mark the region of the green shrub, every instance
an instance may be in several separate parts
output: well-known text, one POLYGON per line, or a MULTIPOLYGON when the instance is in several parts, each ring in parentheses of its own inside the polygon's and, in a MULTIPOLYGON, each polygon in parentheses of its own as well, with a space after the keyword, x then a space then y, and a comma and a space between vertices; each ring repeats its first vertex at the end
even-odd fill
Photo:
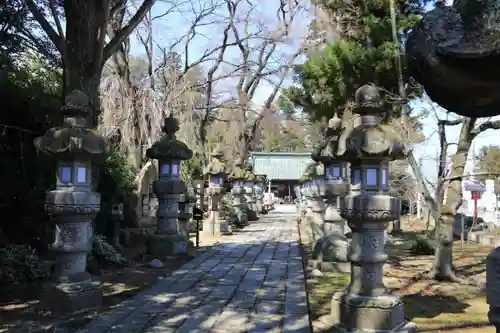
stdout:
POLYGON ((133 225, 136 219, 135 210, 134 192, 136 188, 135 179, 136 172, 135 168, 128 163, 127 159, 123 154, 114 151, 106 153, 108 154, 102 163, 98 166, 98 184, 97 191, 101 196, 101 208, 96 220, 96 233, 103 234, 106 230, 106 223, 108 222, 112 206, 115 200, 123 203, 125 223, 127 225, 133 225))
POLYGON ((429 238, 426 237, 421 235, 418 235, 414 243, 411 248, 411 253, 415 255, 430 255, 434 254, 435 250, 434 246, 429 238))
POLYGON ((102 262, 104 262, 108 264, 112 264, 116 265, 121 266, 127 265, 127 261, 113 246, 108 243, 103 236, 99 235, 95 235, 93 239, 92 249, 90 255, 95 258, 102 262))
POLYGON ((5 283, 17 283, 40 280, 50 275, 52 264, 52 262, 39 258, 34 249, 27 245, 17 244, 9 244, 5 238, 0 233, 0 282, 5 283))

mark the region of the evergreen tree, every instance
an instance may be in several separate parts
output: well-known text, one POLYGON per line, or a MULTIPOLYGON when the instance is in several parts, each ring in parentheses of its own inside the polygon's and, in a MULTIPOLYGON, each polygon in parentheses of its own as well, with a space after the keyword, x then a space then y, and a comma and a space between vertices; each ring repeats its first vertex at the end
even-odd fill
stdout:
MULTIPOLYGON (((334 110, 341 114, 352 99, 357 88, 364 84, 372 83, 382 88, 386 101, 397 116, 400 112, 402 100, 398 97, 398 76, 395 59, 397 52, 401 47, 393 41, 389 0, 365 1, 356 0, 349 3, 339 0, 318 0, 317 5, 324 15, 318 15, 311 28, 320 41, 328 43, 314 50, 304 64, 295 67, 295 81, 296 85, 284 91, 281 100, 281 106, 285 111, 292 112, 298 108, 305 112, 313 120, 318 120, 324 117, 330 118, 334 110), (336 32, 330 35, 330 40, 323 38, 320 29, 332 29, 336 32)), ((414 0, 406 1, 394 0, 396 8, 396 24, 399 41, 404 41, 409 30, 419 18, 427 1, 414 0)), ((414 85, 410 84, 403 66, 403 76, 407 89, 406 93, 409 99, 419 92, 414 85)))

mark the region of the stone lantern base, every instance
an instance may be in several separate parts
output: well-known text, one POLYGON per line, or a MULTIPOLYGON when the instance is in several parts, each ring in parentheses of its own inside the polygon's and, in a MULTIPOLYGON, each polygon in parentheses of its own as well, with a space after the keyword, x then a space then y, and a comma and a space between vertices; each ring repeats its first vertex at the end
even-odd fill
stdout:
POLYGON ((344 292, 339 292, 332 297, 331 306, 331 315, 333 320, 336 324, 333 328, 333 332, 344 333, 372 333, 376 332, 385 333, 405 333, 416 332, 417 328, 415 324, 405 320, 404 315, 403 305, 398 297, 390 295, 385 295, 374 297, 354 295, 349 295, 344 292))
POLYGON ((185 237, 181 235, 158 234, 154 234, 148 241, 148 252, 152 255, 156 257, 161 258, 168 256, 179 255, 187 255, 188 247, 187 241, 185 237))
POLYGON ((247 210, 247 217, 248 221, 257 221, 259 218, 259 216, 257 212, 253 206, 249 205, 249 208, 247 210))
POLYGON ((349 246, 350 246, 348 241, 345 237, 341 237, 336 235, 326 235, 317 241, 314 246, 311 263, 313 267, 325 272, 335 272, 350 273, 351 265, 347 258, 349 246))
POLYGON ((102 305, 102 284, 98 281, 89 280, 86 281, 70 283, 52 282, 48 282, 43 285, 40 301, 41 308, 50 310, 55 313, 71 313, 98 308, 102 305))
POLYGON ((228 221, 222 218, 218 217, 213 217, 211 216, 203 221, 203 229, 202 234, 211 237, 218 237, 222 235, 232 235, 232 229, 228 221))

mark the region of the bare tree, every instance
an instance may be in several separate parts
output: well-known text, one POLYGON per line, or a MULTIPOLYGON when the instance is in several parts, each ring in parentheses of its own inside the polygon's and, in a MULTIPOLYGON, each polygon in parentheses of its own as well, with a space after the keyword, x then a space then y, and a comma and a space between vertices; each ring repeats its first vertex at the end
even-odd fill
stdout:
POLYGON ((442 119, 437 119, 440 148, 438 166, 438 176, 433 196, 427 183, 413 154, 408 158, 417 180, 420 184, 424 194, 424 199, 428 205, 432 216, 436 224, 435 234, 436 242, 436 249, 434 266, 429 276, 438 280, 446 280, 457 281, 452 262, 453 232, 453 219, 461 203, 462 195, 462 184, 469 152, 474 138, 488 129, 500 129, 500 121, 486 121, 479 124, 477 118, 462 117, 454 120, 442 119), (456 143, 449 142, 446 135, 446 126, 461 126, 459 137, 456 143), (452 144, 456 144, 456 151, 450 155, 449 149, 452 144))
POLYGON ((303 8, 299 2, 280 0, 275 13, 276 17, 276 24, 272 30, 265 31, 259 44, 249 43, 247 37, 252 17, 251 13, 256 7, 252 2, 248 2, 249 6, 245 14, 240 30, 235 24, 231 28, 239 50, 240 64, 239 78, 236 84, 236 111, 240 126, 238 133, 238 154, 240 159, 245 159, 250 151, 254 149, 254 141, 261 122, 266 113, 270 111, 273 103, 290 69, 296 60, 304 51, 303 41, 294 36, 292 28, 303 8), (261 106, 256 107, 253 103, 259 87, 264 81, 271 85, 270 91, 261 106), (287 42, 295 37, 296 50, 280 56, 280 48, 285 47, 287 42))

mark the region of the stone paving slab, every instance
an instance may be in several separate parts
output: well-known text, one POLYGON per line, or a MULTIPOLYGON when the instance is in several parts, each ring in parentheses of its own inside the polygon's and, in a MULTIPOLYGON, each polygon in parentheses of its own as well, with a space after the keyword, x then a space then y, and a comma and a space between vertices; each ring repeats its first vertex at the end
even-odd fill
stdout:
POLYGON ((241 333, 308 333, 312 332, 308 313, 307 298, 303 265, 299 246, 298 231, 294 206, 280 206, 286 210, 275 211, 244 228, 243 232, 228 236, 224 243, 220 243, 174 272, 170 277, 159 280, 153 287, 122 303, 103 314, 77 333, 241 333))

